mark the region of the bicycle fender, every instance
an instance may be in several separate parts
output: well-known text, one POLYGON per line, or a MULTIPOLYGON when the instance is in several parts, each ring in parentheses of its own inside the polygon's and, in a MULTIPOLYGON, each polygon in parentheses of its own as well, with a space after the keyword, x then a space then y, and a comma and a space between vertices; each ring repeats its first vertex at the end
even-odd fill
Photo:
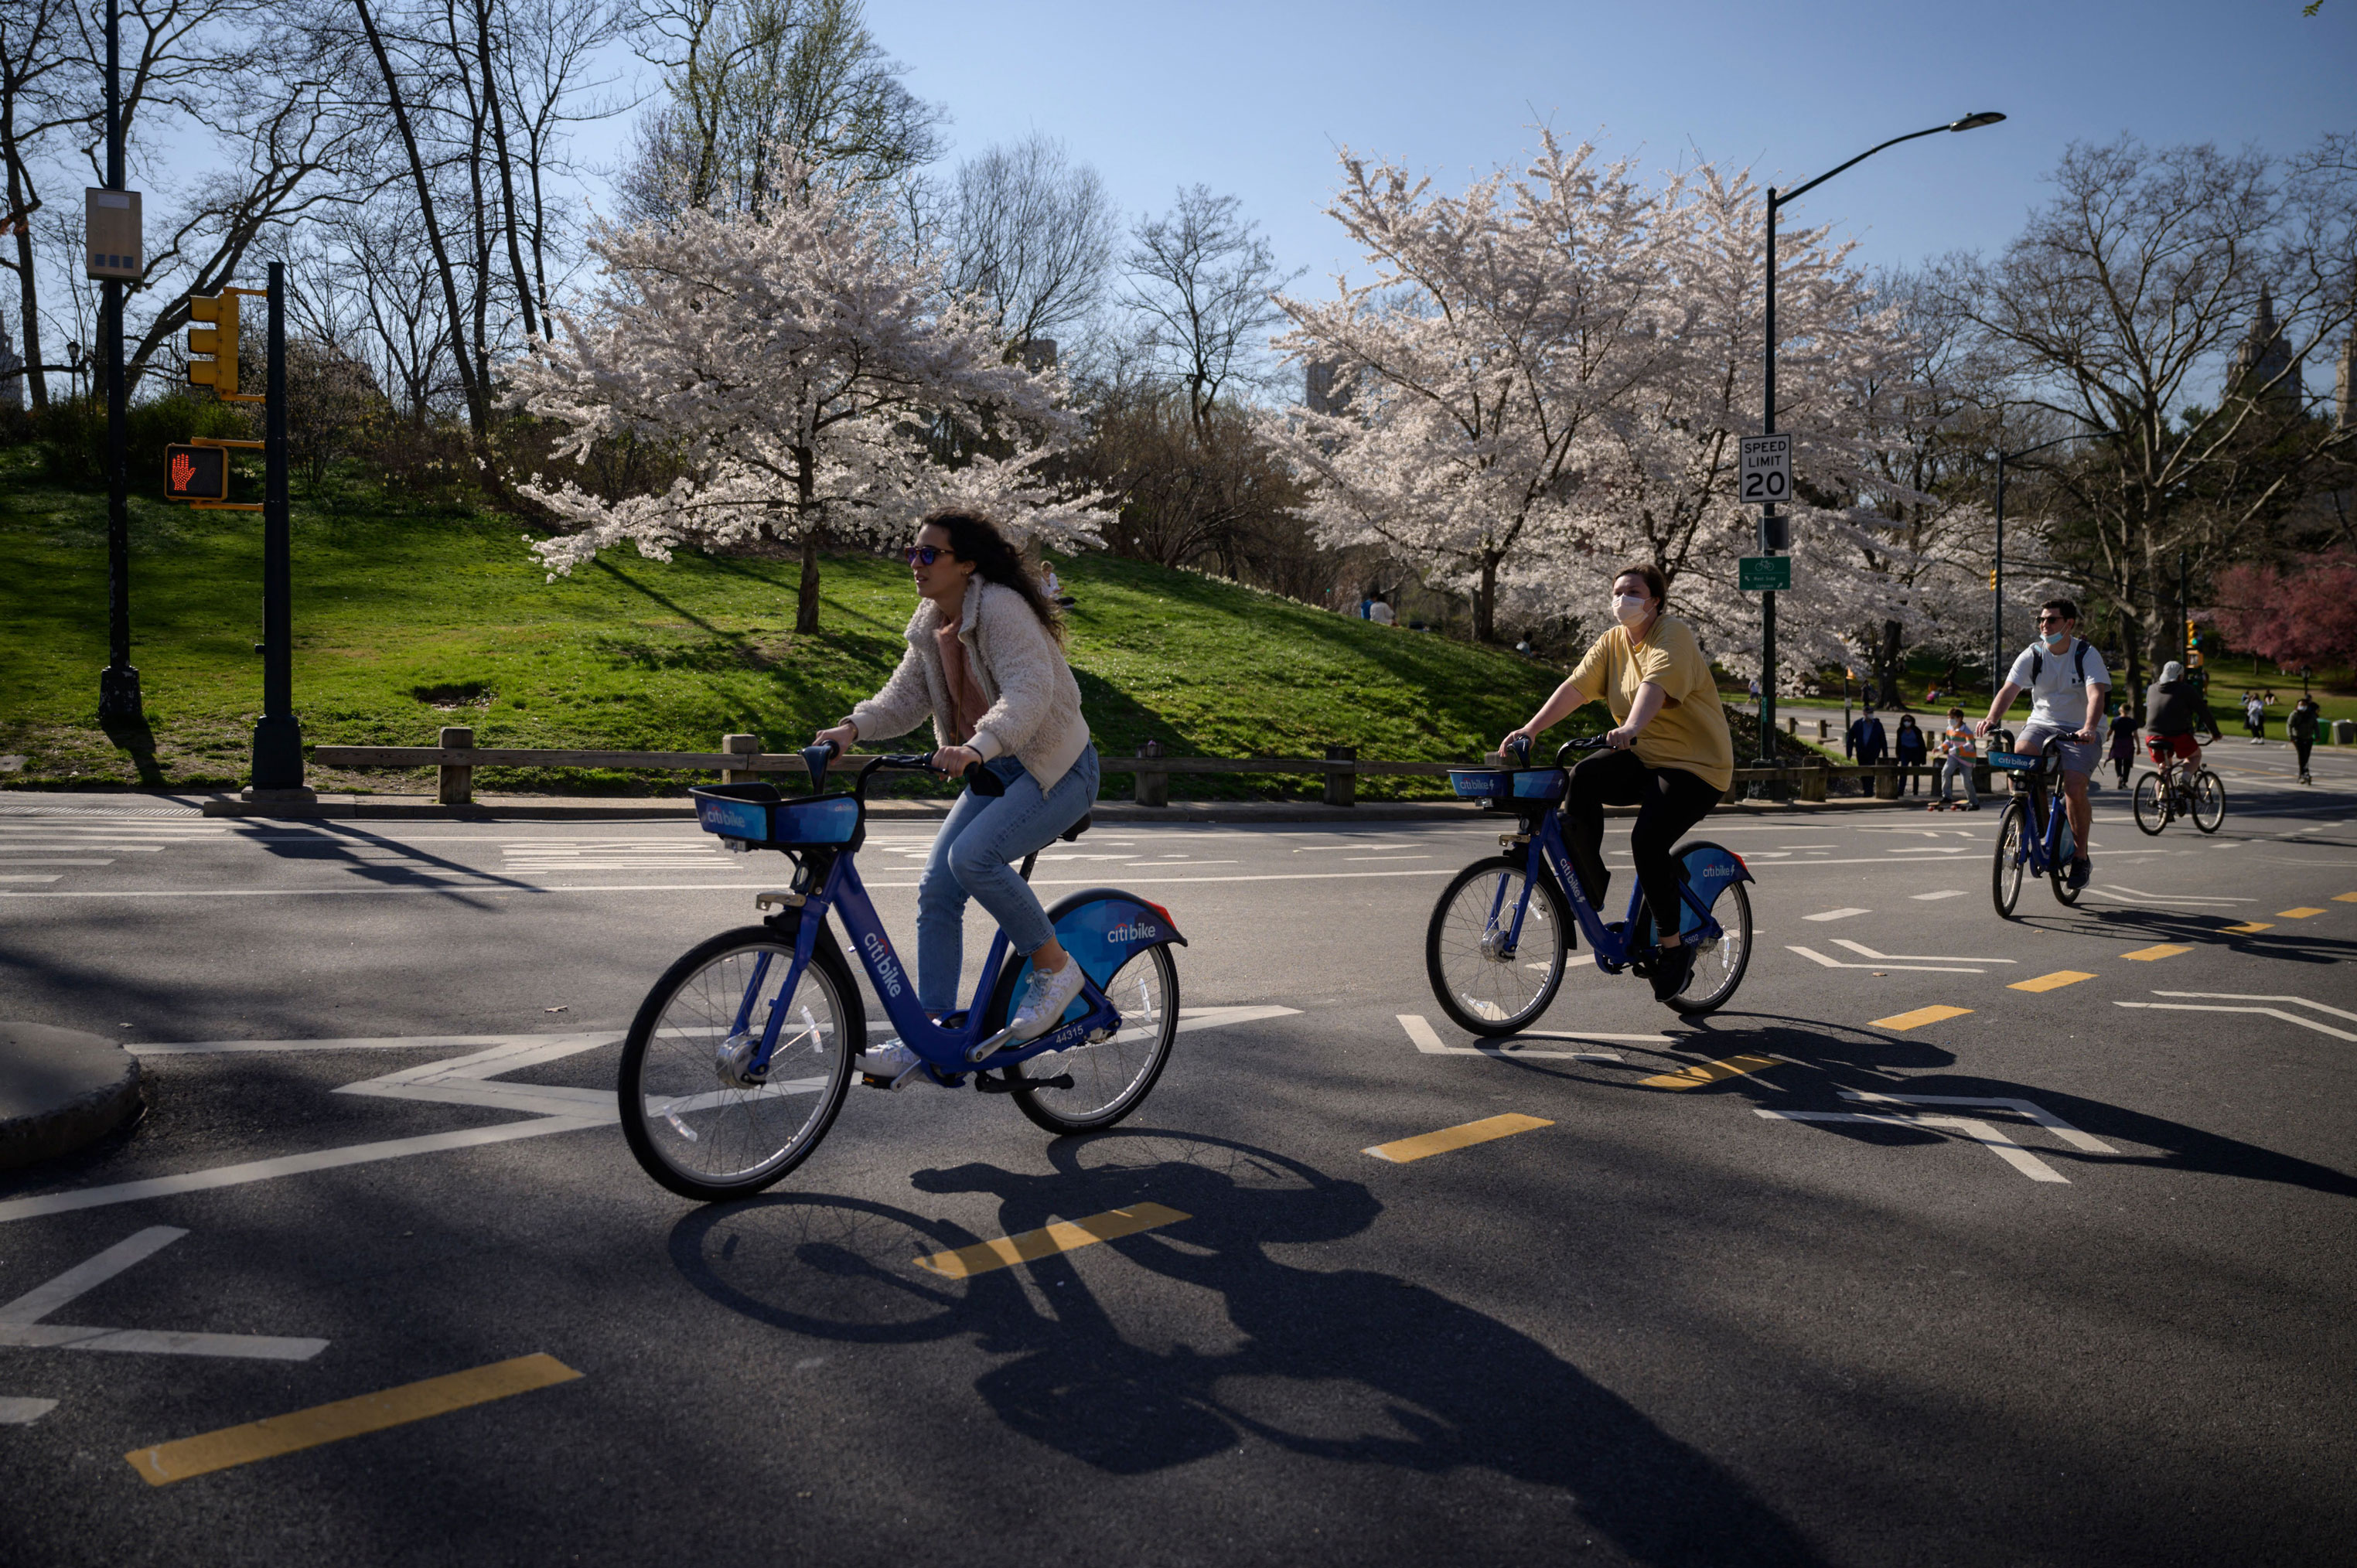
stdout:
MULTIPOLYGON (((1725 887, 1735 882, 1755 882, 1740 857, 1717 843, 1703 842, 1687 844, 1679 854, 1689 894, 1706 909, 1713 907, 1725 887)), ((1701 929, 1704 917, 1690 902, 1682 912, 1681 935, 1701 929)))
POLYGON ((1082 889, 1060 900, 1047 911, 1060 944, 1079 961, 1092 981, 1102 987, 1137 950, 1164 942, 1189 945, 1166 909, 1128 892, 1111 888, 1082 889))

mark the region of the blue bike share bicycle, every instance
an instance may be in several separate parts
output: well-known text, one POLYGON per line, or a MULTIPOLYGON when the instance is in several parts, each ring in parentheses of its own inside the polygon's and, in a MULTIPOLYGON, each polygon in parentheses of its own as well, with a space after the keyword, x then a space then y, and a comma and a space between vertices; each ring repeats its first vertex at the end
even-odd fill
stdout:
MULTIPOLYGON (((877 770, 931 771, 929 755, 870 757, 848 791, 824 789, 833 746, 805 749, 811 793, 788 797, 768 782, 694 789, 699 824, 736 851, 782 851, 796 865, 790 889, 759 894, 756 908, 775 910, 759 924, 726 931, 691 949, 663 973, 640 1008, 625 1041, 618 1083, 621 1124, 634 1157, 659 1184, 685 1197, 714 1200, 757 1193, 791 1172, 822 1141, 839 1111, 867 1039, 864 1001, 825 917, 838 917, 896 1033, 919 1059, 905 1074, 869 1084, 895 1090, 915 1081, 1006 1094, 1033 1122, 1059 1135, 1100 1130, 1119 1122, 1143 1101, 1166 1065, 1178 1023, 1178 987, 1171 944, 1186 945, 1166 908, 1117 888, 1075 892, 1048 909, 1059 940, 1086 975, 1081 993, 1056 1026, 1030 1041, 1014 1042, 1006 1020, 1030 967, 996 932, 969 1007, 937 1020, 924 1009, 859 876, 855 859, 865 840, 867 782, 877 770)), ((996 795, 1005 786, 985 768, 967 771, 968 788, 996 795)), ((1086 815, 1060 836, 1074 841, 1091 826, 1086 815)), ((1028 881, 1037 854, 1020 868, 1028 881)))
POLYGON ((2068 822, 2065 795, 2061 786, 2062 761, 2058 743, 2049 741, 2039 755, 1992 750, 1988 758, 1991 768, 2012 776, 2018 789, 2001 816, 1992 874, 1992 897, 1999 917, 2012 918, 2026 875, 2048 878, 2057 901, 2073 907, 2082 894, 2068 885, 2069 867, 2074 854, 2074 838, 2068 822))
MULTIPOLYGON (((1439 896, 1426 929, 1427 975, 1439 1005, 1453 1023, 1475 1035, 1501 1037, 1528 1027, 1549 1007, 1565 978, 1577 920, 1604 973, 1643 968, 1653 950, 1652 919, 1641 886, 1634 891, 1624 919, 1607 925, 1593 909, 1570 863, 1556 810, 1567 789, 1566 755, 1600 748, 1602 739, 1566 743, 1553 767, 1529 768, 1526 744, 1509 754, 1507 768, 1451 771, 1455 792, 1518 817, 1518 832, 1500 837, 1502 854, 1467 865, 1439 896)), ((1682 939, 1698 947, 1693 976, 1668 1005, 1688 1015, 1710 1013, 1731 998, 1745 974, 1752 939, 1748 869, 1735 853, 1708 841, 1688 841, 1675 852, 1683 877, 1682 939)))

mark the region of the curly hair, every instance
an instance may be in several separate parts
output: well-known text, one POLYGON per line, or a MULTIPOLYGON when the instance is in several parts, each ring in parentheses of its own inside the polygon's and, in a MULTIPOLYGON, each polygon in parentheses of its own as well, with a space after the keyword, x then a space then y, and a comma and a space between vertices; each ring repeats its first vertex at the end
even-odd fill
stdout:
POLYGON ((1031 574, 1016 546, 1007 540, 996 521, 983 512, 947 506, 930 512, 920 520, 919 532, 929 526, 939 527, 949 534, 951 553, 956 560, 975 565, 978 576, 1017 592, 1055 642, 1061 646, 1065 631, 1059 611, 1031 574))

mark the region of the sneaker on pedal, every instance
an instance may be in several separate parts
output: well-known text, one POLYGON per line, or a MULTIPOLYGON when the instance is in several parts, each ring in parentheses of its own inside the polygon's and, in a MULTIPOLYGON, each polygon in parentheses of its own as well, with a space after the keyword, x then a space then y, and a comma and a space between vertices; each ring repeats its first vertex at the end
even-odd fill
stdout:
POLYGON ((1084 976, 1077 961, 1069 960, 1062 969, 1052 972, 1034 968, 1009 1025, 1016 1041, 1028 1041, 1047 1032, 1059 1022, 1081 990, 1084 976))
POLYGON ((878 1044, 871 1046, 855 1058, 855 1069, 870 1077, 894 1080, 918 1064, 919 1058, 914 1051, 898 1037, 890 1037, 878 1044))
POLYGON ((1696 950, 1691 942, 1682 942, 1678 946, 1658 950, 1651 964, 1650 977, 1656 999, 1665 1002, 1682 993, 1691 979, 1696 950))
POLYGON ((2072 861, 2066 875, 2066 885, 2070 890, 2076 892, 2083 889, 2092 878, 2092 861, 2084 858, 2072 861))

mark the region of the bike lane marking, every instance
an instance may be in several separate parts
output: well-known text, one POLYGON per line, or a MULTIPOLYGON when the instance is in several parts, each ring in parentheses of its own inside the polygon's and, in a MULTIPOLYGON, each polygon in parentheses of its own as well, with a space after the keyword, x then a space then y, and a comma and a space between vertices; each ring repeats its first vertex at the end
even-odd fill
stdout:
POLYGON ((2163 943, 2126 952, 2121 955, 2122 959, 2137 961, 2154 961, 2179 955, 2193 950, 2190 945, 2163 943))
POLYGON ((2278 919, 2302 919, 2327 913, 2322 908, 2302 906, 2276 912, 2278 919))
MULTIPOLYGON (((1620 1062, 1624 1059, 1621 1053, 1524 1049, 1512 1043, 1471 1046, 1451 1046, 1444 1043, 1427 1019, 1418 1015, 1394 1015, 1421 1054, 1478 1056, 1508 1058, 1523 1057, 1620 1062)), ((1541 1031, 1533 1030, 1512 1036, 1515 1041, 1531 1038, 1565 1041, 1608 1041, 1665 1045, 1675 1043, 1673 1036, 1541 1031)))
POLYGON ((1994 1124, 1977 1119, 1958 1117, 1885 1115, 1852 1112, 1786 1111, 1755 1108, 1755 1115, 1764 1119, 1806 1122, 1864 1123, 1914 1129, 1952 1129, 1989 1150, 2032 1181, 2068 1185, 2069 1179, 2018 1144, 1994 1124))
POLYGON ((1519 1113, 1506 1113, 1363 1149, 1361 1153, 1394 1163, 1402 1164, 1553 1125, 1553 1122, 1519 1113))
POLYGON ((1892 1094, 1842 1089, 1841 1098, 1864 1102, 2008 1110, 2022 1115, 2083 1152, 2116 1155, 2120 1151, 2112 1144, 2082 1131, 2033 1101, 2017 1099, 1986 1097, 1892 1094))
POLYGON ((28 1425, 57 1406, 59 1402, 55 1400, 16 1396, 0 1396, 0 1425, 28 1425))
POLYGON ((1985 973, 1983 969, 1951 965, 1894 963, 1889 961, 1856 963, 1835 960, 1809 947, 1788 944, 1787 950, 1799 954, 1826 969, 1870 970, 1879 972, 1895 969, 1912 972, 1985 973))
POLYGON ((2093 972, 2064 970, 2032 979, 2012 983, 2007 988, 2033 993, 2043 993, 2096 978, 2093 972))
POLYGON ((1971 1014, 1975 1010, 1943 1004, 1934 1004, 1868 1022, 1870 1026, 1902 1031, 1971 1014))
POLYGON ((2273 922, 2246 922, 2221 929, 2227 934, 2247 935, 2273 929, 2273 922))
POLYGON ((1828 922, 1870 913, 1870 909, 1859 908, 1842 908, 1804 916, 1804 919, 1814 922, 1828 922))
POLYGON ((326 1339, 166 1331, 134 1330, 45 1323, 42 1319, 188 1234, 184 1229, 156 1225, 143 1230, 0 1307, 0 1346, 305 1361, 327 1348, 326 1339))
POLYGON ((581 1378, 582 1374, 544 1353, 537 1353, 126 1453, 124 1456, 151 1487, 161 1487, 190 1477, 409 1423, 581 1378))
POLYGON ((2348 892, 2333 896, 2331 901, 2348 903, 2357 903, 2357 892, 2348 892))
POLYGON ((1191 1215, 1157 1203, 1146 1202, 1076 1220, 1055 1222, 1042 1229, 996 1239, 913 1260, 917 1266, 949 1278, 963 1279, 1189 1219, 1191 1215))
POLYGON ((1779 1058, 1755 1055, 1738 1055, 1729 1058, 1685 1067, 1639 1080, 1640 1087, 1681 1090, 1790 1064, 1779 1058))
MULTIPOLYGON (((2347 1041, 2357 1042, 2357 1034, 2344 1031, 2278 1008, 2265 1006, 2238 1006, 2195 1003, 2160 1003, 2115 1001, 2114 1005, 2136 1009, 2247 1014, 2271 1016, 2282 1021, 2347 1041)), ((2351 1015, 2295 997, 2253 998, 2256 1000, 2279 1000, 2313 1007, 2346 1017, 2351 1015)), ((2213 995, 2221 993, 2155 993, 2166 995, 2213 995)))

